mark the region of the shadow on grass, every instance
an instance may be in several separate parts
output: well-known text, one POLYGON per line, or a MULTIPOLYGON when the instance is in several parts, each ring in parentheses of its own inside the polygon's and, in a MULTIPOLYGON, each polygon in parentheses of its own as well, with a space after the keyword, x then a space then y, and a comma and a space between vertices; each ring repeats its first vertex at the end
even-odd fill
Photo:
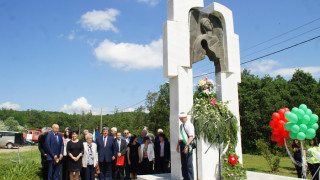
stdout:
POLYGON ((293 167, 281 167, 281 169, 284 169, 290 171, 295 171, 297 170, 293 167))

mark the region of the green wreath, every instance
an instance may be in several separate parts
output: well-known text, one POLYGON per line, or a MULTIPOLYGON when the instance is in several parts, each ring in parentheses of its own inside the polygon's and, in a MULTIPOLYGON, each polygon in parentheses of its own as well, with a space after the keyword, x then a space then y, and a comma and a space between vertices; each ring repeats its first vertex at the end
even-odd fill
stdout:
MULTIPOLYGON (((237 159, 240 157, 235 154, 234 147, 237 143, 238 138, 237 137, 238 128, 237 124, 237 120, 230 110, 228 108, 228 102, 216 101, 216 95, 214 92, 214 82, 210 79, 206 78, 199 81, 197 90, 194 95, 194 102, 193 107, 191 111, 191 120, 194 125, 197 137, 200 137, 209 142, 213 142, 220 131, 220 143, 224 143, 224 148, 228 148, 226 152, 222 157, 222 163, 223 167, 222 171, 222 175, 224 179, 245 179, 246 175, 245 171, 239 161, 235 162, 236 161, 225 161, 226 157, 229 160, 229 158, 233 159, 237 159), (225 121, 226 118, 233 116, 227 124, 225 121), (207 122, 205 126, 203 126, 203 122, 207 122), (222 131, 221 129, 225 127, 222 131)), ((220 144, 216 141, 213 145, 217 146, 220 144)))

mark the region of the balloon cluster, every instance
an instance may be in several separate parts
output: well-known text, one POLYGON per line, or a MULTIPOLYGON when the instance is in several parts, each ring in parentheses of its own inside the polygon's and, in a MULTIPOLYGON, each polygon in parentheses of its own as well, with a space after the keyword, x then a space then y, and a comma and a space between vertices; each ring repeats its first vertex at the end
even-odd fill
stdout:
POLYGON ((288 122, 290 122, 286 119, 285 115, 288 111, 289 112, 291 111, 287 108, 283 108, 285 109, 281 109, 277 112, 273 113, 272 117, 273 121, 272 119, 269 124, 272 129, 272 133, 271 140, 277 142, 277 143, 279 146, 283 146, 284 144, 284 138, 289 138, 289 131, 288 131, 284 128, 284 124, 288 122))
POLYGON ((286 112, 284 117, 290 121, 284 124, 284 128, 290 132, 289 136, 293 139, 303 140, 306 139, 313 139, 316 135, 316 131, 319 127, 318 122, 319 117, 315 114, 313 114, 311 110, 307 108, 306 104, 302 104, 298 107, 300 108, 294 107, 291 112, 286 112))

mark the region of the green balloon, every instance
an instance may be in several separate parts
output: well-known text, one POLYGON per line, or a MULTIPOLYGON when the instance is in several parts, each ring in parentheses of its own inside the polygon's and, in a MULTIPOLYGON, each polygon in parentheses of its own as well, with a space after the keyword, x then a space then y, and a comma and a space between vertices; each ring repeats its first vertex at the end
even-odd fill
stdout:
POLYGON ((296 133, 298 133, 300 129, 298 125, 293 125, 291 128, 291 132, 296 133))
POLYGON ((309 108, 306 112, 307 115, 310 116, 312 115, 312 112, 309 108))
POLYGON ((314 123, 311 127, 312 129, 317 130, 319 127, 318 123, 314 123))
POLYGON ((293 123, 297 123, 298 121, 298 116, 296 114, 292 113, 291 113, 288 120, 293 123))
POLYGON ((318 122, 319 118, 318 115, 314 114, 312 114, 310 120, 312 120, 310 121, 314 123, 318 122))
POLYGON ((310 117, 308 115, 304 115, 302 119, 301 120, 302 123, 304 124, 308 124, 310 121, 310 117))
POLYGON ((313 139, 311 138, 315 137, 316 132, 313 128, 309 128, 306 132, 306 137, 309 139, 313 139))
POLYGON ((291 139, 297 139, 297 134, 295 133, 290 132, 289 135, 291 139))
POLYGON ((305 112, 301 109, 299 109, 297 113, 297 115, 299 119, 303 118, 303 117, 305 114, 305 112))
POLYGON ((291 112, 297 115, 297 113, 299 109, 296 107, 292 108, 292 111, 291 112))
POLYGON ((306 132, 308 128, 307 125, 303 124, 302 124, 299 126, 300 130, 298 131, 305 133, 306 132))
POLYGON ((300 131, 297 135, 297 139, 302 140, 304 140, 306 137, 305 133, 301 132, 300 131))
POLYGON ((289 122, 288 122, 284 124, 284 129, 287 129, 285 130, 290 131, 292 126, 296 124, 289 122))
POLYGON ((290 117, 290 115, 293 114, 289 111, 288 110, 285 114, 285 117, 288 121, 290 117))
POLYGON ((308 109, 307 106, 305 104, 301 104, 299 107, 299 109, 302 109, 305 113, 308 109))

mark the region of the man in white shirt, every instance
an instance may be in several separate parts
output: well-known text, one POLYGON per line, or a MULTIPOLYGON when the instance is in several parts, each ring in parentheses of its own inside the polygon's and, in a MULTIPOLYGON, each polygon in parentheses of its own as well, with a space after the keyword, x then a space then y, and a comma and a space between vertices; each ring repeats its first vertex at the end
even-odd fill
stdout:
POLYGON ((184 111, 179 114, 179 118, 181 122, 181 124, 179 128, 179 139, 177 143, 177 147, 176 150, 179 154, 180 151, 181 159, 181 163, 182 175, 184 180, 194 180, 193 161, 192 155, 193 153, 192 148, 190 144, 194 138, 194 128, 193 124, 189 121, 188 120, 187 115, 184 111))

